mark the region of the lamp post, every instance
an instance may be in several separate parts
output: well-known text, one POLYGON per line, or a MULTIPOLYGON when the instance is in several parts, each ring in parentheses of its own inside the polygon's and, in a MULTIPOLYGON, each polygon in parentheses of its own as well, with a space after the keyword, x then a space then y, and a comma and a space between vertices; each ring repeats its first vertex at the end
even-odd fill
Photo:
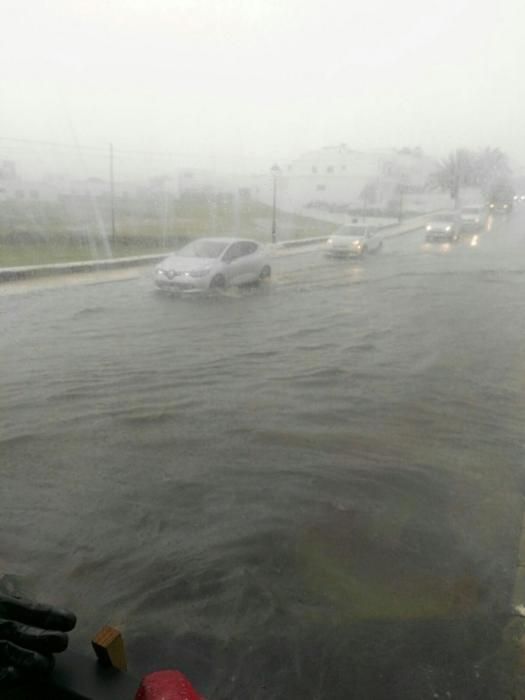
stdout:
POLYGON ((115 221, 114 190, 114 183, 113 160, 113 145, 114 144, 110 143, 110 164, 109 162, 110 170, 110 202, 111 224, 111 242, 114 246, 116 237, 115 221))
POLYGON ((402 172, 400 175, 400 180, 398 185, 399 191, 399 208, 398 221, 401 225, 403 218, 403 206, 404 202, 403 197, 406 192, 406 188, 407 176, 406 172, 402 172))
POLYGON ((168 216, 168 194, 166 190, 166 178, 163 178, 162 185, 163 209, 162 235, 162 241, 163 249, 167 248, 166 247, 167 241, 168 216))
POLYGON ((273 197, 272 220, 272 243, 276 243, 277 239, 276 228, 276 192, 277 178, 281 171, 281 170, 277 164, 274 164, 271 170, 273 177, 273 197))

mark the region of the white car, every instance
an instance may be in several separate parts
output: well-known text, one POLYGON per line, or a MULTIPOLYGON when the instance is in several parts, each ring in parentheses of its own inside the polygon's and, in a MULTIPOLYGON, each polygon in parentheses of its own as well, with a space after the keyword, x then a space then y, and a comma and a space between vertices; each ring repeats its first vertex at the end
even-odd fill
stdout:
POLYGON ((461 228, 461 222, 458 216, 454 213, 445 213, 435 215, 426 226, 426 240, 429 242, 454 242, 459 240, 461 228))
POLYGON ((368 253, 378 252, 382 247, 384 241, 377 228, 362 226, 348 225, 344 225, 339 228, 328 238, 325 250, 327 255, 333 257, 360 257, 368 253))
POLYGON ((206 290, 212 288, 225 288, 232 285, 238 286, 269 278, 271 274, 268 254, 264 246, 256 241, 227 237, 197 239, 171 255, 156 266, 154 273, 154 282, 158 288, 176 291, 187 291, 206 290))
POLYGON ((478 230, 484 228, 487 222, 487 208, 483 205, 469 205, 462 208, 460 216, 462 231, 469 232, 478 230))
POLYGON ((511 213, 513 208, 513 200, 506 201, 502 201, 490 202, 489 209, 492 214, 502 214, 506 215, 511 213))

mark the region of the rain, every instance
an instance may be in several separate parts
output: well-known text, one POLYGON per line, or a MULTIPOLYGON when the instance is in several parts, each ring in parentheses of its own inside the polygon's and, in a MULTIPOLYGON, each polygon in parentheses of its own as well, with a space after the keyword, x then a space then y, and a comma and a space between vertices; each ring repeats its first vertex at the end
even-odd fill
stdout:
POLYGON ((49 666, 43 685, 50 697, 133 698, 143 677, 168 669, 180 671, 200 698, 219 700, 393 700, 520 698, 525 691, 525 531, 524 527, 525 319, 525 101, 521 47, 525 11, 517 1, 498 6, 461 0, 425 8, 411 0, 354 6, 335 1, 119 0, 86 2, 5 0, 1 7, 3 75, 0 93, 0 696, 34 698, 34 679, 10 651, 15 642, 49 666), (56 626, 69 641, 53 662, 11 622, 14 595, 75 612, 56 626), (99 675, 91 642, 100 659, 119 669, 116 675, 99 675))

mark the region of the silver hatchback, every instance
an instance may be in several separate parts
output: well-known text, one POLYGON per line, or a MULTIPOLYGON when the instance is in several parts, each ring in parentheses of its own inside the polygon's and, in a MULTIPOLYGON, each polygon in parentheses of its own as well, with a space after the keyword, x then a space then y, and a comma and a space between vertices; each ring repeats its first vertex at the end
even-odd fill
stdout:
POLYGON ((168 257, 155 267, 154 282, 158 288, 176 291, 200 291, 212 288, 223 288, 234 285, 238 286, 269 278, 271 274, 268 253, 263 245, 255 241, 230 237, 204 238, 193 241, 168 257))

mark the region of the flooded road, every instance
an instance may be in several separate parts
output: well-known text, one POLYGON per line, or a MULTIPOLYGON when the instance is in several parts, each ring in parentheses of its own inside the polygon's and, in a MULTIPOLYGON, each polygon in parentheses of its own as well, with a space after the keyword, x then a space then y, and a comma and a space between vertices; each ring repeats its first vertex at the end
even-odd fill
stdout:
POLYGON ((388 241, 380 254, 358 262, 325 259, 320 249, 286 255, 274 261, 272 282, 259 288, 203 297, 171 297, 156 293, 147 274, 111 284, 28 289, 26 293, 0 294, 0 431, 2 463, 0 563, 32 594, 76 609, 80 622, 72 643, 80 649, 103 623, 122 628, 135 674, 163 667, 180 667, 209 700, 503 698, 508 688, 510 660, 501 635, 509 613, 522 514, 525 405, 525 209, 500 219, 471 246, 469 239, 451 247, 424 246, 422 231, 388 241))

